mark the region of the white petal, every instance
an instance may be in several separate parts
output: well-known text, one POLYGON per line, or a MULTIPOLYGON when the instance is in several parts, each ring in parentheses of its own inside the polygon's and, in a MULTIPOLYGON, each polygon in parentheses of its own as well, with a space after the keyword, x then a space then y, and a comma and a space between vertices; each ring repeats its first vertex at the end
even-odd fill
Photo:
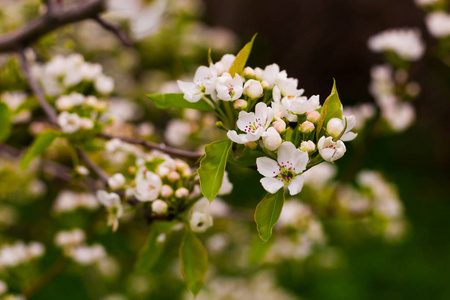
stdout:
POLYGON ((256 119, 255 113, 252 112, 250 113, 243 111, 242 110, 239 114, 238 120, 236 123, 239 129, 243 131, 245 131, 246 126, 251 125, 249 124, 255 123, 256 119))
POLYGON ((279 170, 278 163, 274 160, 267 157, 259 157, 261 158, 257 158, 256 162, 257 166, 257 169, 259 173, 266 177, 272 177, 276 176, 279 172, 279 170))
POLYGON ((266 191, 273 194, 278 191, 278 190, 284 186, 283 182, 279 180, 278 179, 265 177, 266 178, 262 178, 260 181, 262 185, 266 191))
POLYGON ((203 95, 196 84, 192 82, 189 82, 177 81, 179 87, 184 94, 184 99, 185 99, 190 102, 195 102, 199 101, 202 97, 203 95))
POLYGON ((285 162, 289 161, 294 158, 296 154, 295 149, 296 151, 296 147, 290 142, 284 142, 278 149, 277 159, 278 163, 283 163, 281 162, 287 163, 285 162))
POLYGON ((352 132, 348 132, 344 134, 341 138, 342 141, 350 141, 356 138, 357 134, 357 133, 352 132))
POLYGON ((267 119, 267 114, 268 112, 266 103, 260 102, 255 106, 255 114, 256 118, 262 119, 260 120, 264 123, 265 123, 267 119))
POLYGON ((354 115, 352 115, 347 117, 346 116, 347 123, 346 132, 348 132, 354 128, 356 124, 356 119, 354 115))
POLYGON ((295 173, 297 173, 297 174, 305 170, 309 159, 309 156, 307 152, 304 152, 298 149, 296 149, 295 153, 296 153, 294 157, 292 159, 292 165, 294 169, 295 173))
POLYGON ((236 131, 232 130, 227 132, 227 137, 234 142, 238 144, 244 144, 248 142, 247 137, 246 139, 247 135, 246 134, 242 134, 238 135, 236 131))
POLYGON ((304 180, 303 176, 299 175, 300 176, 296 176, 294 179, 288 186, 289 191, 292 196, 297 194, 301 191, 303 186, 304 180))

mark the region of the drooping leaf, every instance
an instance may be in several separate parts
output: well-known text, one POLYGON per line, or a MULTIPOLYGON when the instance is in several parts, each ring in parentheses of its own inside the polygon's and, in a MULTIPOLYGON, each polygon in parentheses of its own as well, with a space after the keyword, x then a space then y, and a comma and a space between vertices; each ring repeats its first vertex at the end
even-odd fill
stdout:
POLYGON ((190 230, 186 230, 186 233, 184 237, 179 250, 179 254, 181 262, 182 273, 187 283, 189 290, 195 295, 197 295, 203 286, 207 270, 208 270, 208 255, 206 250, 201 242, 195 234, 190 230))
POLYGON ((267 242, 262 241, 261 239, 255 236, 250 246, 250 251, 249 249, 248 257, 250 264, 255 265, 259 265, 264 258, 267 252, 272 244, 272 240, 271 240, 267 242))
POLYGON ((229 70, 230 75, 234 77, 235 74, 238 73, 242 72, 245 66, 252 49, 254 40, 256 38, 257 34, 255 34, 252 38, 250 42, 249 42, 240 50, 235 59, 229 70))
POLYGON ((336 87, 336 83, 333 79, 333 87, 331 93, 323 104, 320 117, 317 123, 316 134, 317 139, 323 134, 322 130, 325 128, 329 120, 333 118, 337 118, 342 119, 342 106, 336 87))
POLYGON ((279 191, 274 194, 268 193, 262 201, 257 205, 254 218, 257 225, 257 229, 260 237, 264 242, 268 241, 272 234, 272 230, 279 218, 284 202, 284 190, 282 187, 279 191))
POLYGON ((150 271, 158 261, 162 254, 165 248, 166 235, 170 230, 173 224, 166 222, 154 222, 150 231, 147 239, 145 245, 141 248, 138 259, 135 266, 135 270, 140 273, 145 273, 150 271))
POLYGON ((155 104, 158 108, 162 109, 175 108, 188 108, 197 110, 202 111, 209 112, 214 111, 210 104, 208 104, 205 100, 201 99, 196 102, 190 102, 184 99, 184 94, 180 93, 170 93, 166 94, 151 94, 146 96, 151 99, 155 104))
POLYGON ((42 133, 35 139, 33 143, 28 149, 23 156, 20 163, 20 168, 23 170, 27 168, 31 161, 43 153, 53 142, 60 134, 59 132, 51 130, 42 133))
POLYGON ((208 144, 205 148, 205 157, 201 160, 200 165, 198 171, 200 179, 200 185, 202 193, 208 200, 212 201, 217 195, 222 185, 223 178, 225 170, 227 159, 230 149, 231 149, 232 141, 227 139, 208 144))
POLYGON ((12 125, 12 120, 10 111, 8 107, 5 103, 1 102, 0 103, 0 142, 2 142, 6 140, 9 136, 11 131, 12 125))

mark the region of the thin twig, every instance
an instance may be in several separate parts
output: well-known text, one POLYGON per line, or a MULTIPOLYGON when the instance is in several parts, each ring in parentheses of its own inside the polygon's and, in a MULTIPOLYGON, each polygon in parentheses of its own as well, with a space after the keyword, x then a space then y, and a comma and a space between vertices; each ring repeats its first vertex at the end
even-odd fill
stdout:
POLYGON ((100 25, 106 30, 112 32, 123 45, 127 47, 132 47, 132 43, 128 38, 124 31, 122 31, 118 25, 109 22, 103 19, 98 16, 97 16, 92 19, 95 21, 100 25))
POLYGON ((133 144, 140 145, 146 148, 151 149, 159 150, 163 152, 171 154, 175 156, 187 158, 194 160, 198 160, 203 154, 198 152, 194 152, 182 150, 170 147, 163 144, 154 143, 140 138, 122 136, 118 136, 107 134, 102 133, 97 135, 98 137, 106 139, 112 139, 116 138, 125 142, 133 144))

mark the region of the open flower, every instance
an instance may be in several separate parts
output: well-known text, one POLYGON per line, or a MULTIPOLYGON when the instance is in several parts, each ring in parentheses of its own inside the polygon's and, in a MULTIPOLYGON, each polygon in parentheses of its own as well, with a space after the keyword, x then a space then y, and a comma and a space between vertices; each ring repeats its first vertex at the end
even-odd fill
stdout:
POLYGON ((79 130, 81 126, 81 120, 79 116, 75 113, 70 113, 66 111, 65 111, 58 115, 58 124, 61 128, 63 132, 68 133, 73 133, 79 130))
POLYGON ((347 127, 346 128, 345 127, 345 121, 338 118, 333 118, 328 121, 327 126, 327 131, 333 138, 337 138, 341 134, 344 129, 345 128, 345 132, 344 133, 341 137, 340 140, 345 141, 350 141, 356 138, 357 134, 353 132, 349 131, 354 128, 356 124, 356 120, 355 116, 352 115, 348 117, 343 117, 345 118, 347 123, 347 127))
POLYGON ((145 168, 141 168, 138 172, 136 179, 136 187, 134 191, 134 194, 138 200, 143 201, 152 201, 157 199, 160 193, 162 186, 162 182, 160 177, 156 174, 149 171, 145 168))
POLYGON ((290 142, 284 142, 278 149, 278 157, 276 161, 267 157, 261 157, 257 159, 257 170, 264 176, 260 181, 265 190, 272 194, 274 193, 284 186, 287 186, 291 195, 299 194, 303 186, 304 177, 300 175, 306 168, 308 160, 308 154, 298 149, 290 142))
POLYGON ((197 102, 202 98, 204 94, 209 94, 213 93, 216 85, 217 77, 216 73, 215 68, 209 68, 205 66, 200 66, 196 71, 193 82, 186 82, 178 80, 177 82, 179 87, 184 94, 184 99, 190 102, 197 102))
POLYGON ((245 132, 245 134, 237 134, 235 130, 228 131, 227 136, 234 142, 239 144, 243 144, 254 141, 258 140, 265 131, 269 126, 273 118, 273 113, 272 109, 267 107, 268 106, 264 103, 261 102, 256 105, 255 109, 255 113, 242 111, 239 114, 237 125, 240 130, 245 132))
POLYGON ((108 214, 108 225, 112 227, 113 231, 117 230, 119 224, 118 220, 123 214, 123 207, 121 203, 119 195, 115 193, 109 193, 103 190, 99 190, 97 193, 97 199, 107 208, 108 214))
POLYGON ((319 152, 323 159, 327 161, 332 162, 340 158, 345 154, 346 150, 345 144, 340 140, 336 142, 334 142, 332 137, 326 137, 326 139, 323 135, 319 140, 318 143, 318 148, 319 152))
POLYGON ((217 82, 216 89, 218 98, 222 100, 227 101, 235 100, 241 97, 243 90, 243 79, 237 74, 233 77, 229 73, 225 72, 222 76, 219 77, 217 82))
POLYGON ((308 98, 304 96, 298 97, 289 96, 282 99, 282 104, 286 107, 288 111, 294 114, 303 114, 312 111, 316 110, 320 105, 319 97, 320 96, 316 95, 315 96, 311 96, 308 100, 308 98))

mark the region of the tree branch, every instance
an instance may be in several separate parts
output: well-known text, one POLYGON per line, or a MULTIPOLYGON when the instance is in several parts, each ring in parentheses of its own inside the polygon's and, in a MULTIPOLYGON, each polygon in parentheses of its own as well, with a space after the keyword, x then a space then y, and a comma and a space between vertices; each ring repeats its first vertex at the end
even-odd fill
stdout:
POLYGON ((120 27, 103 19, 98 16, 97 16, 93 18, 96 22, 106 30, 112 32, 123 45, 127 47, 131 47, 133 45, 131 41, 130 41, 125 33, 120 28, 120 27))

